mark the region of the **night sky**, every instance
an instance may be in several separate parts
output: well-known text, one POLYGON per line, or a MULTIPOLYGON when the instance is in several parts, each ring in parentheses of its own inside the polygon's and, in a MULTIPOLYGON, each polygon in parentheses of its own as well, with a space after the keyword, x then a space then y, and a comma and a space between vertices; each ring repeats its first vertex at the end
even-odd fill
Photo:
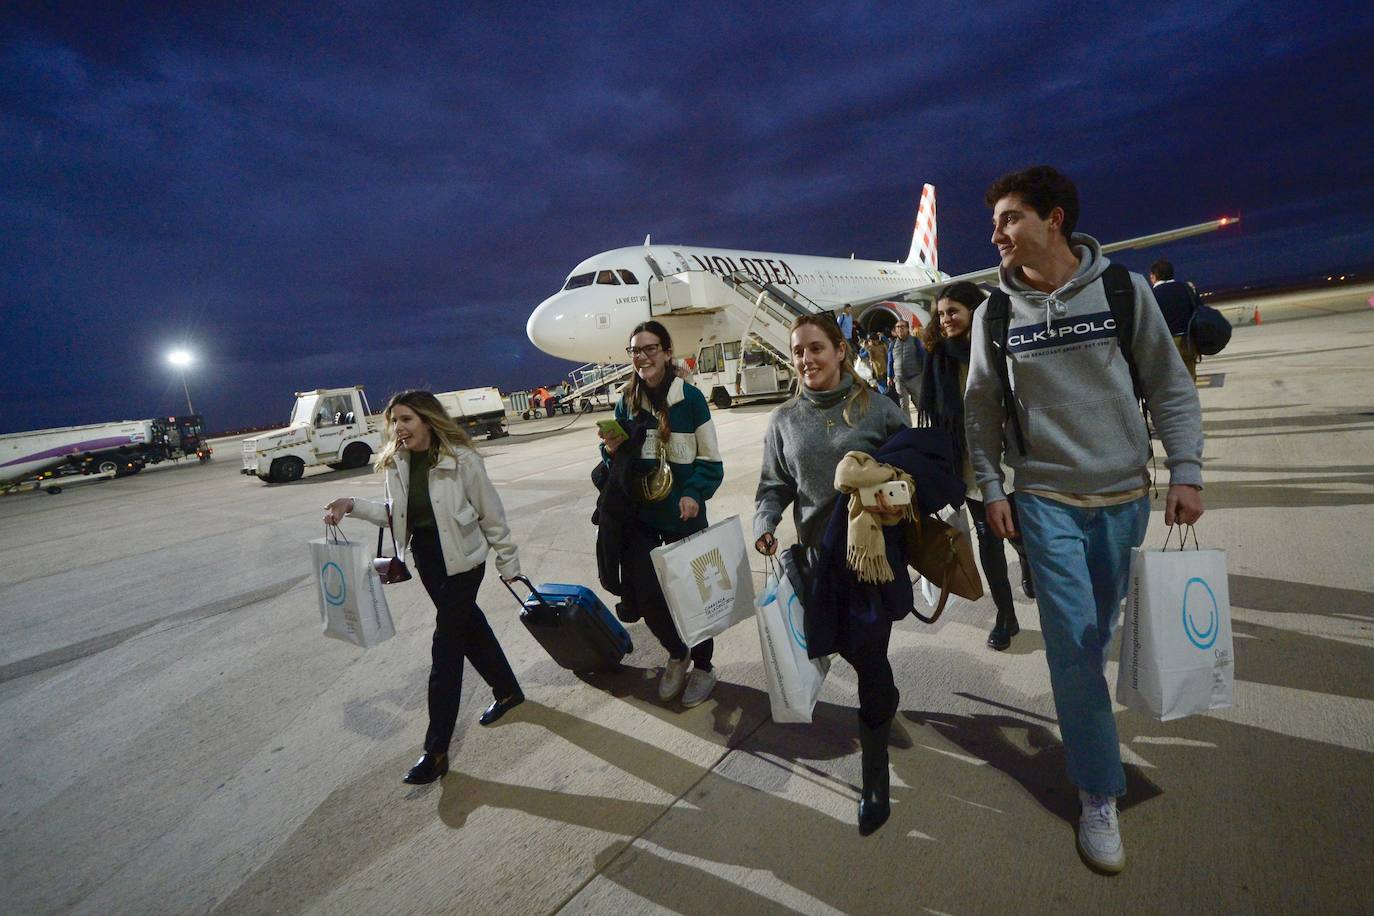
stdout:
MULTIPOLYGON (((1374 20, 1366 3, 992 4, 641 4, 157 4, 7 3, 0 13, 0 221, 0 432, 185 412, 181 381, 164 354, 183 344, 199 356, 188 375, 191 396, 212 431, 286 421, 294 390, 364 383, 375 408, 399 388, 524 387, 554 381, 572 365, 538 353, 523 335, 526 316, 587 255, 644 240, 897 260, 906 255, 922 182, 938 186, 941 268, 955 274, 995 263, 983 190, 1002 172, 1040 162, 1056 164, 1077 181, 1084 206, 1079 228, 1104 242, 1239 213, 1240 229, 1168 246, 1180 275, 1209 288, 1370 263, 1374 253, 1374 20)), ((1159 251, 1120 254, 1117 259, 1142 272, 1159 251)))

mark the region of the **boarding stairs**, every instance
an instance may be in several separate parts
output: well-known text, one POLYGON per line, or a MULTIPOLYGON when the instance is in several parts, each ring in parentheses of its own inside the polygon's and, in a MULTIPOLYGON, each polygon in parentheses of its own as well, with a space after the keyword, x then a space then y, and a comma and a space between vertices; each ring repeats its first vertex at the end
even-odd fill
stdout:
POLYGON ((805 314, 833 314, 788 284, 765 282, 741 269, 725 276, 702 270, 691 270, 665 275, 656 270, 648 285, 651 316, 691 315, 725 311, 742 329, 740 340, 752 338, 782 365, 790 367, 790 328, 796 318, 805 314))
POLYGON ((595 406, 605 406, 611 403, 612 388, 628 380, 633 368, 632 364, 588 363, 568 373, 573 389, 562 399, 562 403, 570 403, 580 405, 581 410, 588 410, 595 406))

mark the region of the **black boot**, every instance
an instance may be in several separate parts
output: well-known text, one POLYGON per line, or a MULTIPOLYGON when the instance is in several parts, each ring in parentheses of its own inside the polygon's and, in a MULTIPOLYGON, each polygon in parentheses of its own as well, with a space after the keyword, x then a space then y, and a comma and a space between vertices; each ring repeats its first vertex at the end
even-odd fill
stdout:
POLYGON ((995 625, 987 639, 987 645, 998 651, 1002 651, 1008 648, 1012 638, 1021 631, 1014 610, 1004 614, 999 611, 995 625))
POLYGON ((858 819, 859 831, 862 836, 869 836, 888 820, 890 813, 890 787, 888 741, 892 720, 890 719, 876 729, 868 727, 861 719, 859 723, 859 734, 862 752, 862 793, 858 808, 858 819))
POLYGON ((1023 592, 1028 599, 1034 600, 1036 597, 1032 574, 1029 565, 1022 561, 1021 582, 1023 592))

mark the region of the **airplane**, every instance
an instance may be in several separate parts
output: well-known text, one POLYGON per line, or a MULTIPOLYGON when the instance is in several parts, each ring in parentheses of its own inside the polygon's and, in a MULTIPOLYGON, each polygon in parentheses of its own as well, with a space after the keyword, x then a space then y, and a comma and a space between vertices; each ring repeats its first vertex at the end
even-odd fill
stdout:
MULTIPOLYGON (((602 367, 626 364, 625 346, 635 326, 651 318, 661 321, 673 336, 676 355, 694 370, 736 375, 736 394, 740 393, 738 375, 751 361, 740 351, 760 343, 781 366, 779 381, 790 371, 786 329, 801 311, 838 311, 850 304, 860 329, 888 331, 901 318, 916 330, 928 322, 934 293, 955 281, 996 282, 997 267, 951 276, 939 270, 935 187, 924 184, 909 253, 901 262, 866 260, 653 243, 647 235, 642 246, 612 249, 585 259, 570 272, 561 289, 538 305, 527 319, 527 336, 536 347, 549 355, 602 367)), ((1104 245, 1103 252, 1147 247, 1212 231, 1238 222, 1238 217, 1223 218, 1104 245)), ((591 374, 592 381, 609 379, 604 369, 591 374)), ((712 401, 725 406, 731 397, 717 394, 712 401)))

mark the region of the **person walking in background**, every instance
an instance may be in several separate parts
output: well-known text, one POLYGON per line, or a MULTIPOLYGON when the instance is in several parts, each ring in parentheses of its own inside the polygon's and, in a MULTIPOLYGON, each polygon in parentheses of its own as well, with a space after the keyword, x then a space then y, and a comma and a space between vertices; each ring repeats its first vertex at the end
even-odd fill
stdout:
POLYGON ((883 395, 887 393, 887 386, 888 344, 880 331, 874 331, 870 338, 868 346, 870 366, 875 385, 883 395))
POLYGON ((495 550, 497 570, 505 581, 521 574, 517 549, 510 536, 501 501, 469 437, 429 391, 410 390, 393 396, 383 413, 386 441, 373 466, 385 476, 385 502, 353 497, 336 498, 325 507, 324 523, 336 526, 344 516, 353 515, 380 526, 390 526, 398 545, 408 546, 423 584, 437 611, 428 689, 429 724, 421 757, 404 778, 405 783, 429 784, 449 770, 448 752, 458 715, 465 657, 492 689, 495 699, 478 718, 482 725, 492 724, 524 700, 524 694, 498 640, 476 602, 488 554, 495 550))
POLYGON ((910 324, 905 320, 898 320, 894 326, 894 337, 888 348, 887 373, 887 382, 897 394, 901 410, 905 413, 920 402, 920 386, 925 358, 923 349, 910 332, 910 324))
POLYGON ((1078 193, 1070 179, 1049 166, 1038 166, 998 178, 984 196, 994 215, 992 240, 1001 257, 999 288, 974 322, 968 383, 965 395, 967 444, 991 531, 1004 539, 1021 535, 1033 571, 1053 695, 1061 727, 1069 777, 1079 790, 1081 811, 1076 841, 1084 860, 1100 872, 1119 873, 1126 861, 1115 803, 1127 788, 1110 692, 1103 670, 1127 584, 1131 551, 1142 543, 1149 517, 1150 434, 1137 406, 1137 380, 1165 452, 1170 478, 1164 514, 1165 524, 1194 524, 1202 514, 1202 432, 1199 400, 1145 279, 1110 264, 1094 238, 1073 232, 1079 213, 1078 193), (1123 330, 1112 323, 1112 301, 1125 294, 1130 299, 1129 351, 1123 349, 1123 330), (1003 483, 1003 458, 1015 473, 1017 517, 1012 514, 1003 483), (992 327, 993 312, 1005 317, 992 327))
MULTIPOLYGON (((711 638, 689 649, 677 631, 652 563, 651 550, 661 545, 673 543, 708 527, 705 505, 723 480, 723 466, 709 407, 701 391, 680 377, 673 359, 673 342, 666 328, 657 321, 646 321, 635 327, 626 349, 635 369, 615 407, 615 418, 633 438, 635 426, 647 427, 635 474, 645 480, 658 468, 660 444, 666 451, 672 487, 661 494, 642 493, 635 517, 622 533, 621 577, 624 602, 632 615, 639 615, 669 655, 659 682, 657 695, 666 704, 681 694, 683 707, 697 706, 707 698, 718 681, 712 665, 714 642, 711 638)), ((612 456, 627 440, 600 430, 604 464, 609 468, 612 456)))
MULTIPOLYGON (((984 293, 977 285, 966 281, 954 284, 942 291, 937 298, 935 320, 922 331, 922 341, 927 353, 923 374, 917 425, 943 429, 951 435, 955 448, 955 459, 968 492, 966 500, 978 538, 979 556, 988 588, 996 608, 996 620, 986 644, 997 651, 1005 650, 1019 630, 1008 573, 1003 540, 990 530, 965 443, 964 412, 964 391, 969 368, 973 316, 983 303, 984 293)), ((1035 596, 1029 566, 1023 555, 1021 559, 1022 585, 1028 597, 1035 596)))
POLYGON ((845 304, 836 320, 844 340, 850 346, 852 354, 857 348, 857 338, 854 318, 851 305, 845 304))
POLYGON ((1168 260, 1159 259, 1151 266, 1149 277, 1153 295, 1166 322, 1180 356, 1194 381, 1196 381, 1196 367, 1199 357, 1188 336, 1189 324, 1200 302, 1199 298, 1192 285, 1175 279, 1174 267, 1168 260))
MULTIPOLYGON (((792 505, 798 540, 811 558, 818 554, 837 495, 835 480, 837 467, 848 451, 872 454, 895 433, 907 427, 906 417, 886 398, 870 397, 870 389, 855 374, 848 347, 837 324, 825 317, 804 314, 793 323, 791 337, 792 362, 802 383, 797 396, 772 411, 765 435, 763 464, 756 494, 754 529, 757 551, 771 557, 779 547, 774 533, 787 506, 792 505)), ((863 789, 858 811, 859 832, 867 836, 883 824, 889 815, 888 736, 900 699, 887 654, 893 618, 864 604, 862 611, 852 613, 848 603, 824 611, 840 617, 837 646, 817 645, 819 635, 808 629, 808 652, 838 652, 855 668, 858 684, 863 789)), ((893 518, 892 511, 880 506, 866 510, 883 519, 893 518)), ((852 596, 856 604, 868 598, 855 587, 852 596)), ((821 609, 808 608, 807 618, 821 609)))

